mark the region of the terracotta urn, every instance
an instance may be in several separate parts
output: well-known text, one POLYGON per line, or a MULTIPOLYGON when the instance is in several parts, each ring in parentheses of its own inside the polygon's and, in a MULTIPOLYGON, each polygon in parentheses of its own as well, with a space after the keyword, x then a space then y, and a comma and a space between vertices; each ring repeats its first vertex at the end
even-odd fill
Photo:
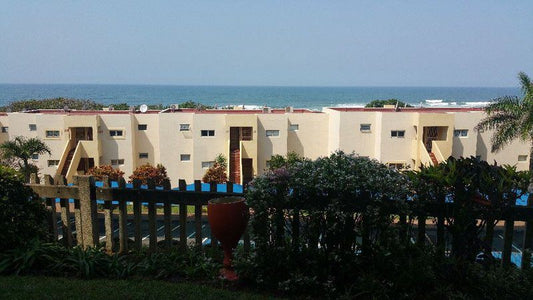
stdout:
POLYGON ((236 247, 240 238, 246 229, 249 217, 249 209, 245 203, 245 199, 241 197, 226 197, 209 200, 207 208, 208 219, 212 234, 219 240, 222 246, 224 253, 223 267, 220 271, 221 276, 226 279, 232 281, 237 280, 238 278, 232 267, 233 251, 236 247))

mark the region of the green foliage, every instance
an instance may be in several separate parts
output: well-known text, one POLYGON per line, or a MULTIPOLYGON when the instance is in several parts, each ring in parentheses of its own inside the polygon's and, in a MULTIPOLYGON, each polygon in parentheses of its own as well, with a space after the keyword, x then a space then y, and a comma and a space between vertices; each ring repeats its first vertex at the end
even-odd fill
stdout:
POLYGON ((90 100, 75 99, 69 98, 64 98, 60 97, 56 98, 37 100, 36 99, 13 101, 6 106, 0 107, 0 111, 6 111, 10 110, 14 112, 19 111, 29 110, 44 109, 63 109, 67 106, 69 109, 84 110, 100 110, 105 106, 90 100))
POLYGON ((109 106, 107 107, 112 106, 114 110, 129 110, 130 108, 129 104, 124 102, 122 103, 118 103, 109 105, 109 106))
POLYGON ((46 222, 47 214, 45 209, 41 202, 29 187, 24 186, 23 179, 16 171, 10 168, 0 165, 0 252, 15 247, 23 245, 28 241, 34 238, 38 238, 43 239, 47 237, 47 230, 48 226, 46 222))
POLYGON ((407 177, 375 161, 341 152, 337 152, 328 157, 320 158, 314 161, 306 160, 288 167, 278 168, 254 179, 250 185, 246 197, 248 204, 254 212, 250 221, 252 237, 255 243, 255 250, 243 275, 260 286, 285 290, 295 294, 302 293, 320 295, 327 293, 334 295, 348 286, 364 263, 378 259, 382 253, 390 252, 389 247, 400 248, 400 240, 393 238, 396 228, 392 226, 393 220, 387 209, 391 204, 399 211, 408 211, 404 202, 409 191, 407 177), (368 236, 364 243, 357 237, 362 235, 368 236), (296 220, 293 216, 300 215, 296 220))
POLYGON ((150 180, 154 180, 155 185, 162 185, 164 181, 169 179, 167 175, 166 169, 163 165, 159 164, 155 167, 148 163, 141 166, 137 167, 129 178, 131 182, 136 179, 140 180, 143 184, 147 184, 150 180))
POLYGON ((14 140, 6 141, 0 145, 0 150, 4 159, 14 159, 18 164, 19 170, 25 177, 26 182, 29 182, 30 173, 37 173, 38 167, 30 163, 33 154, 51 154, 49 147, 38 138, 28 138, 21 136, 17 136, 14 140))
POLYGON ((179 104, 179 108, 194 108, 200 110, 211 109, 215 108, 213 106, 205 105, 201 103, 192 101, 187 101, 179 104))
MULTIPOLYGON (((486 106, 485 110, 487 117, 480 121, 476 128, 484 130, 494 130, 491 142, 492 144, 491 151, 496 152, 502 149, 508 144, 517 139, 524 141, 533 142, 533 85, 529 77, 521 71, 518 76, 523 94, 521 98, 514 96, 505 96, 494 99, 493 102, 486 106)), ((530 157, 530 170, 533 165, 530 157)))
POLYGON ((124 172, 119 169, 115 169, 110 165, 101 165, 103 166, 98 166, 91 168, 87 171, 87 175, 91 175, 95 177, 96 180, 102 180, 103 176, 108 176, 109 180, 118 181, 124 174, 124 172))
POLYGON ((285 168, 291 167, 298 163, 300 163, 306 160, 307 159, 303 157, 296 153, 296 152, 291 151, 287 153, 286 157, 283 156, 278 154, 272 156, 269 162, 269 170, 273 170, 284 167, 285 168))
POLYGON ((457 259, 474 261, 477 254, 488 249, 487 245, 480 238, 481 233, 488 228, 493 229, 504 210, 515 204, 516 199, 523 195, 527 190, 531 177, 531 172, 517 172, 516 167, 491 165, 474 157, 457 159, 452 157, 437 166, 423 167, 417 172, 408 172, 415 190, 417 203, 422 210, 427 206, 437 203, 444 203, 446 199, 453 201, 449 215, 454 216, 447 219, 446 226, 452 237, 452 255, 457 259))
POLYGON ((32 274, 75 277, 82 278, 111 278, 120 279, 135 276, 158 279, 175 278, 194 280, 209 280, 215 278, 221 265, 204 253, 192 249, 182 250, 173 249, 156 253, 150 253, 145 251, 128 253, 124 255, 108 255, 103 248, 94 248, 84 249, 80 247, 66 248, 54 243, 43 243, 33 239, 27 244, 0 254, 0 275, 16 274, 17 275, 32 274))
POLYGON ((384 105, 396 105, 399 107, 411 107, 413 106, 397 99, 393 98, 392 99, 382 100, 374 100, 366 104, 365 107, 384 107, 384 105))

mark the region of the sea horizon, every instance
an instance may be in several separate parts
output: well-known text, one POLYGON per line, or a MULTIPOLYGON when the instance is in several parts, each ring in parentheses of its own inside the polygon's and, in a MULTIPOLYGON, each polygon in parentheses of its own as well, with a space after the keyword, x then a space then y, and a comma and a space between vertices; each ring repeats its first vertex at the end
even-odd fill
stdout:
POLYGON ((58 84, 12 83, 0 83, 0 106, 4 106, 16 100, 41 99, 61 97, 68 98, 87 99, 104 104, 125 103, 130 105, 153 104, 171 105, 189 101, 193 101, 214 106, 230 106, 245 105, 249 107, 258 107, 262 106, 279 107, 289 106, 319 110, 324 107, 342 107, 361 106, 373 100, 394 98, 413 105, 436 106, 483 106, 496 97, 519 95, 520 91, 518 87, 483 87, 451 86, 445 87, 427 86, 309 86, 209 85, 132 84, 102 84, 94 83, 74 84, 62 83, 58 84), (437 102, 425 102, 430 99, 443 101, 437 102))

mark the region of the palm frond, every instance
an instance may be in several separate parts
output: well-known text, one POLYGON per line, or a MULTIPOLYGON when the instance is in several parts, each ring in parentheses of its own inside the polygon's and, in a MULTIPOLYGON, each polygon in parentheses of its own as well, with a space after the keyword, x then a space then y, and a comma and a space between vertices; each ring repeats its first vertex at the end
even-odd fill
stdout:
POLYGON ((524 94, 525 95, 529 95, 533 94, 533 85, 528 75, 523 72, 519 72, 518 77, 521 85, 521 89, 524 94))
POLYGON ((517 121, 513 122, 508 122, 501 124, 496 130, 492 137, 491 142, 492 146, 491 147, 491 152, 497 152, 503 148, 506 145, 518 138, 522 139, 522 134, 521 136, 520 128, 517 121))

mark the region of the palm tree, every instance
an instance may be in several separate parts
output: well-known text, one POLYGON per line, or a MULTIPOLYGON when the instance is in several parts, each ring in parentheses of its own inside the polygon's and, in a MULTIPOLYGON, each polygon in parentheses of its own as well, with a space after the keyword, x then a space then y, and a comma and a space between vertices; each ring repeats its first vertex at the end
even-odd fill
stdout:
POLYGON ((497 98, 490 104, 485 107, 485 111, 487 115, 476 127, 476 129, 491 130, 495 131, 491 139, 491 151, 496 152, 502 149, 508 144, 514 140, 518 139, 522 141, 527 141, 531 143, 529 162, 529 170, 533 172, 533 161, 532 157, 533 151, 533 85, 530 79, 524 72, 520 72, 518 76, 521 86, 523 97, 511 96, 506 96, 497 98))
POLYGON ((2 152, 2 157, 5 159, 14 159, 18 160, 19 170, 24 174, 26 182, 28 182, 30 177, 31 172, 36 170, 36 166, 30 163, 30 160, 34 154, 42 154, 46 153, 51 154, 50 150, 47 145, 37 138, 31 138, 27 139, 22 136, 17 136, 14 140, 3 142, 5 143, 0 144, 0 149, 2 152))

